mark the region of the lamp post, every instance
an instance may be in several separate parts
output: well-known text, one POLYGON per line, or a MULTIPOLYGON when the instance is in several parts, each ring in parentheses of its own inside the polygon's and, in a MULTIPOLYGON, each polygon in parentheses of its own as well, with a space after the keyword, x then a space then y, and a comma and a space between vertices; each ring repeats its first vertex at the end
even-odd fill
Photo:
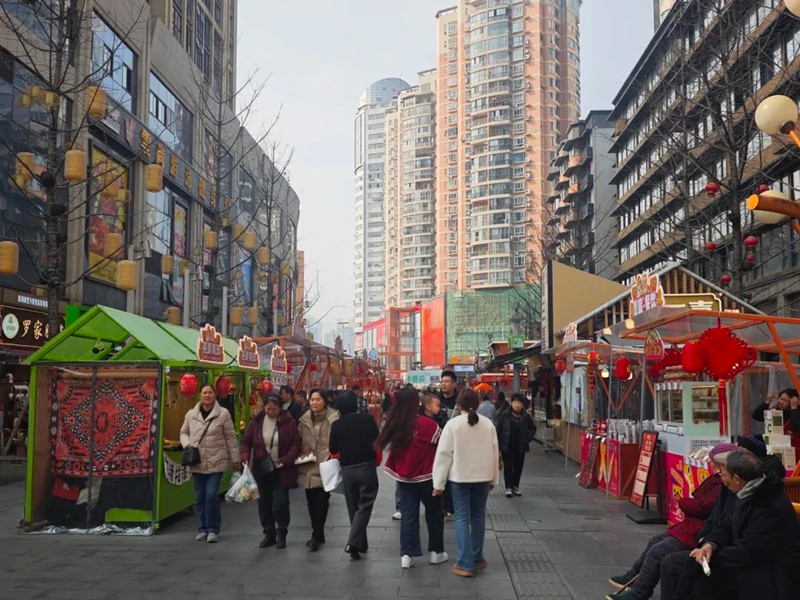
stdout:
MULTIPOLYGON (((520 315, 520 308, 517 304, 514 309, 514 314, 511 318, 511 322, 514 330, 514 335, 519 335, 520 326, 522 322, 522 318, 520 315)), ((521 365, 515 362, 513 365, 513 392, 517 394, 520 390, 520 377, 521 365)))

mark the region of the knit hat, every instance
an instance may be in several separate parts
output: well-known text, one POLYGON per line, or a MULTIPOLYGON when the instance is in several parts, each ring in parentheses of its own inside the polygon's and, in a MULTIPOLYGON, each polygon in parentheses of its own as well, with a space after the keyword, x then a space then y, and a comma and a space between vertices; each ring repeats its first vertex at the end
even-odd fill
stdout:
POLYGON ((737 440, 740 447, 748 450, 757 456, 763 458, 767 456, 767 448, 762 436, 758 435, 751 435, 737 440))
POLYGON ((738 445, 731 443, 720 443, 712 448, 709 453, 709 459, 719 465, 724 465, 729 454, 739 449, 738 445))

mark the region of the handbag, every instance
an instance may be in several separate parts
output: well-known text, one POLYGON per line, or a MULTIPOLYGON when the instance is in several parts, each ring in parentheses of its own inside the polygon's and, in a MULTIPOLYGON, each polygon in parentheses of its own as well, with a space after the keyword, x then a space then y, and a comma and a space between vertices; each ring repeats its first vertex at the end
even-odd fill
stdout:
MULTIPOLYGON (((197 446, 188 446, 183 451, 181 458, 181 466, 192 467, 190 466, 195 466, 201 462, 200 452, 197 446)), ((206 423, 205 429, 198 441, 198 446, 201 443, 215 417, 211 417, 206 423)))
POLYGON ((320 475, 323 482, 323 489, 327 492, 335 492, 341 486, 343 481, 340 462, 338 459, 330 459, 320 464, 320 475))
MULTIPOLYGON (((262 480, 272 474, 276 470, 274 462, 268 450, 267 457, 254 466, 253 471, 254 476, 262 480)), ((275 437, 277 433, 277 424, 276 422, 270 441, 269 448, 272 448, 274 443, 275 437)))

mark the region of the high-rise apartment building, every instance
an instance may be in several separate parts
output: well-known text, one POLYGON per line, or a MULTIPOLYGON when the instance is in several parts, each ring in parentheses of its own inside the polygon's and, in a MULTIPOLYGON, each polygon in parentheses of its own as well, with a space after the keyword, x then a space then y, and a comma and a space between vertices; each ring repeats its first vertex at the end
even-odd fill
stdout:
POLYGON ((655 29, 657 30, 669 12, 676 3, 676 0, 653 0, 654 20, 655 29))
POLYGON ((419 84, 401 92, 386 117, 385 215, 386 223, 386 308, 396 307, 407 308, 434 295, 435 238, 435 189, 436 69, 419 73, 419 84))
POLYGON ((460 0, 459 6, 438 12, 437 124, 436 293, 468 289, 486 289, 538 282, 544 247, 544 200, 552 192, 547 176, 558 145, 558 135, 579 118, 579 20, 580 0, 460 0))
POLYGON ((391 78, 376 81, 364 91, 359 100, 355 121, 355 136, 354 169, 356 184, 355 213, 354 308, 354 324, 356 331, 360 333, 364 325, 378 319, 383 315, 384 303, 385 275, 384 245, 385 235, 384 206, 384 171, 386 155, 386 134, 385 127, 386 113, 399 93, 411 86, 401 79, 391 78))

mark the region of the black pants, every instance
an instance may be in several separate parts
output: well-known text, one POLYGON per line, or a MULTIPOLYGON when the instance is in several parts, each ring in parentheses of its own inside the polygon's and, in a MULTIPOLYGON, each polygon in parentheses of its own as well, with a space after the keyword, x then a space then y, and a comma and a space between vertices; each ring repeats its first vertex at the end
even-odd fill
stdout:
POLYGON ((258 508, 260 521, 264 535, 273 538, 279 533, 286 535, 290 521, 289 490, 281 485, 279 473, 277 471, 263 478, 255 477, 259 493, 258 508))
POLYGON ((518 487, 521 479, 526 453, 517 451, 509 451, 504 453, 503 452, 504 473, 505 489, 509 489, 518 487))
POLYGON ((376 465, 373 461, 357 465, 342 467, 342 473, 344 493, 351 525, 351 529, 347 544, 354 550, 364 552, 368 550, 367 528, 370 520, 374 504, 377 497, 379 485, 376 465))
POLYGON ((628 573, 630 578, 637 577, 630 589, 635 598, 650 598, 659 582, 661 571, 661 565, 664 558, 670 555, 688 549, 681 541, 665 532, 652 537, 649 541, 645 550, 628 573))
POLYGON ((420 503, 425 506, 425 516, 428 532, 428 552, 444 553, 444 517, 441 496, 433 496, 433 485, 432 480, 416 483, 398 482, 401 500, 401 513, 402 517, 400 531, 401 555, 416 556, 422 556, 419 521, 420 503))
POLYGON ((444 492, 442 496, 443 502, 443 507, 445 514, 453 515, 455 511, 454 510, 452 492, 451 485, 449 481, 446 484, 444 492))
POLYGON ((698 575, 702 576, 701 568, 694 559, 690 557, 690 551, 683 551, 669 554, 662 559, 661 564, 661 573, 660 580, 662 600, 677 600, 682 596, 686 598, 685 594, 691 587, 691 579, 698 575))
POLYGON ((320 487, 307 489, 305 491, 312 528, 312 539, 320 543, 325 543, 325 525, 328 513, 330 494, 320 487))

